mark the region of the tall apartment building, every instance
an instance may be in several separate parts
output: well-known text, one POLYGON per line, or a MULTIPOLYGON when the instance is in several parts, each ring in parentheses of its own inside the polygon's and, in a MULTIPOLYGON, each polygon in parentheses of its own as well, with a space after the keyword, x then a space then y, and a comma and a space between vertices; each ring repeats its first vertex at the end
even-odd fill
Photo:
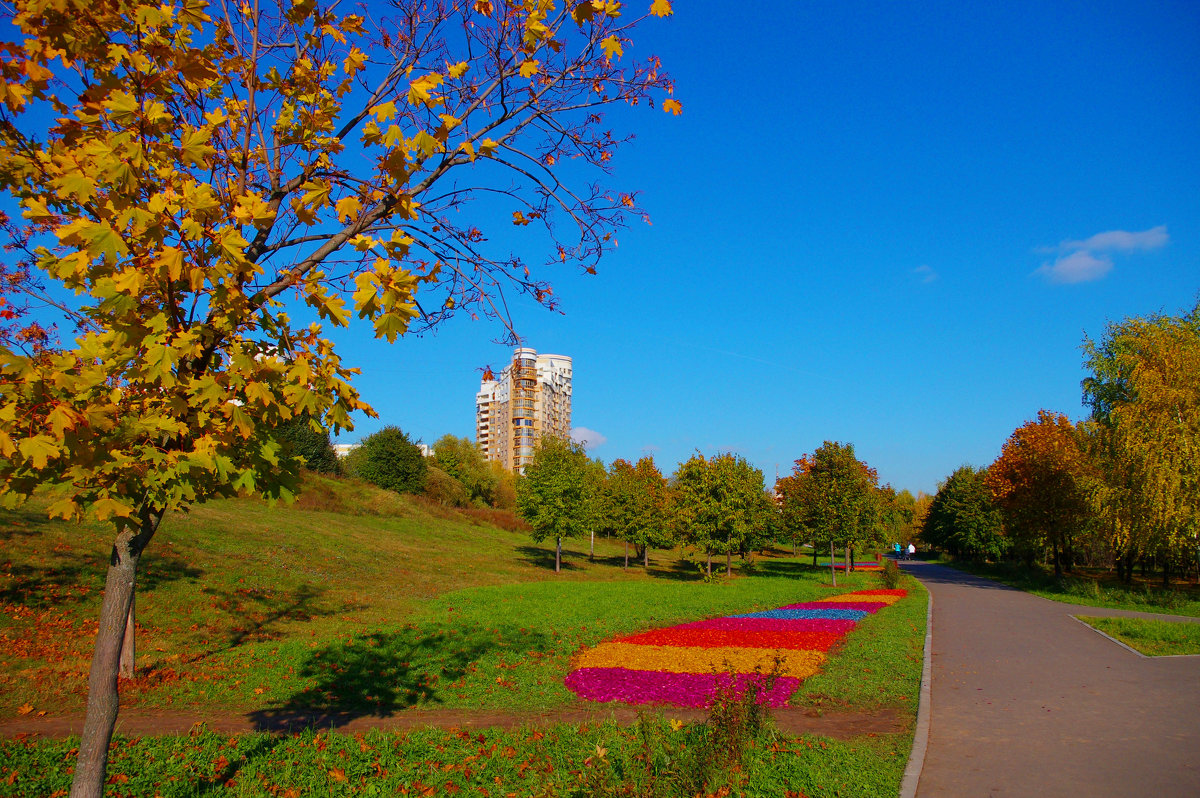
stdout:
POLYGON ((501 462, 508 469, 519 471, 531 462, 535 445, 543 435, 569 439, 571 426, 572 358, 560 355, 548 354, 540 355, 531 348, 519 348, 514 351, 513 362, 496 378, 483 380, 476 398, 476 440, 486 459, 501 462))

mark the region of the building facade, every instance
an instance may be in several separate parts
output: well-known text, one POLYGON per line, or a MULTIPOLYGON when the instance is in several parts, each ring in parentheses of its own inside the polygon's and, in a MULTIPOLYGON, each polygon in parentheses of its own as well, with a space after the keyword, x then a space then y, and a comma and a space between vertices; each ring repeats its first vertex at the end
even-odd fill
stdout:
POLYGON ((540 354, 529 348, 517 348, 512 361, 496 378, 483 380, 476 398, 476 440, 486 459, 500 462, 509 470, 520 471, 532 461, 534 448, 542 436, 550 436, 569 439, 571 426, 572 358, 560 355, 540 354))

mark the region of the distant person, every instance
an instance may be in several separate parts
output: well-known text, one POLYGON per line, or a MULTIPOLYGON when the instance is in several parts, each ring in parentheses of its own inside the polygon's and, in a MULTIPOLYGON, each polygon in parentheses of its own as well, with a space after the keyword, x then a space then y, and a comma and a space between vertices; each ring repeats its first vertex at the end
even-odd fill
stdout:
POLYGON ((916 552, 915 546, 910 542, 907 548, 907 559, 912 560, 914 555, 916 552))
POLYGON ((896 559, 902 559, 902 545, 897 542, 894 545, 894 551, 896 559))

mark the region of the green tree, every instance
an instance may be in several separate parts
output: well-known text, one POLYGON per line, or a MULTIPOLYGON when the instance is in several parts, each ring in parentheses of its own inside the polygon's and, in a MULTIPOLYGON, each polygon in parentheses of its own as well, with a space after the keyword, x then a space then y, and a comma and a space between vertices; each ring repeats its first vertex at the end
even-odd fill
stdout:
POLYGON ((532 536, 535 542, 540 543, 549 537, 555 537, 555 573, 561 572, 561 539, 581 537, 590 530, 595 517, 593 505, 595 490, 591 462, 581 446, 562 439, 547 436, 541 439, 535 449, 533 459, 517 482, 516 499, 519 513, 533 529, 532 536))
POLYGON ((1136 317, 1109 324, 1101 342, 1084 341, 1085 365, 1091 373, 1083 382, 1085 402, 1092 407, 1092 417, 1083 434, 1096 478, 1091 500, 1115 558, 1119 576, 1129 582, 1135 560, 1152 555, 1162 564, 1164 585, 1169 583, 1171 569, 1192 557, 1200 530, 1200 302, 1191 311, 1178 317, 1164 316, 1136 317))
POLYGON ((1040 555, 1047 547, 1051 552, 1056 577, 1072 567, 1077 538, 1083 531, 1090 517, 1086 467, 1075 429, 1065 415, 1039 410, 1037 420, 1027 422, 1013 432, 1004 445, 999 457, 986 471, 985 482, 1002 514, 1005 533, 1014 546, 1028 559, 1040 555))
MULTIPOLYGON (((0 184, 22 205, 22 219, 2 219, 11 258, 49 283, 63 326, 79 333, 65 348, 0 350, 0 490, 9 504, 47 483, 62 486, 53 514, 113 522, 114 537, 72 794, 100 795, 118 703, 117 664, 139 559, 167 512, 241 489, 287 499, 293 474, 268 431, 302 413, 335 430, 349 427, 352 412, 368 410, 318 323, 346 326, 354 315, 389 342, 413 327, 428 327, 459 311, 496 317, 505 290, 553 306, 551 288, 511 253, 526 248, 481 228, 499 212, 517 235, 543 231, 549 259, 591 270, 636 205, 632 194, 594 185, 625 137, 603 114, 606 104, 651 105, 679 114, 669 79, 655 58, 639 63, 631 56, 639 22, 613 3, 554 8, 550 3, 499 0, 447 3, 390 0, 375 21, 327 0, 264 0, 251 7, 191 0, 105 2, 12 0, 0 74, 0 184)), ((669 15, 670 3, 656 0, 650 14, 669 15)), ((0 290, 37 283, 2 280, 0 290)))
POLYGON ((340 462, 332 446, 328 430, 323 429, 311 418, 297 417, 281 425, 273 431, 273 437, 283 444, 284 454, 298 458, 305 468, 319 473, 336 474, 341 472, 340 462))
POLYGON ((1007 552, 1009 544, 1003 533, 1002 517, 986 482, 987 470, 964 465, 954 471, 939 488, 929 505, 923 521, 922 538, 926 544, 958 556, 983 560, 998 560, 1007 552))
POLYGON ((769 509, 763 506, 767 503, 761 470, 752 467, 744 458, 729 453, 717 455, 708 460, 698 452, 679 466, 673 480, 674 522, 679 538, 704 552, 706 577, 711 578, 713 553, 726 553, 726 574, 730 573, 732 553, 745 551, 761 538, 769 509))
POLYGON ((470 505, 470 499, 466 490, 460 481, 435 465, 428 465, 425 477, 423 492, 426 497, 445 506, 458 507, 466 507, 470 505))
POLYGON ((427 464, 419 447, 399 427, 387 426, 363 439, 355 452, 357 456, 355 463, 357 476, 381 488, 401 493, 421 493, 424 489, 427 464))
POLYGON ((663 547, 671 544, 669 507, 670 503, 669 485, 650 456, 640 458, 635 466, 624 459, 615 460, 609 468, 603 499, 603 513, 606 528, 626 543, 626 568, 630 543, 635 547, 635 556, 643 561, 644 567, 648 567, 649 551, 651 547, 663 547))
POLYGON ((779 481, 776 487, 782 498, 781 521, 784 529, 794 536, 807 539, 814 544, 814 564, 817 552, 840 545, 846 548, 846 561, 852 560, 852 552, 857 547, 868 545, 876 539, 879 507, 876 472, 856 457, 853 445, 826 441, 816 451, 795 461, 792 475, 779 481))
POLYGON ((464 489, 470 502, 480 506, 495 506, 498 476, 489 466, 478 446, 468 438, 461 438, 448 434, 438 440, 433 447, 433 461, 443 471, 460 482, 464 489))

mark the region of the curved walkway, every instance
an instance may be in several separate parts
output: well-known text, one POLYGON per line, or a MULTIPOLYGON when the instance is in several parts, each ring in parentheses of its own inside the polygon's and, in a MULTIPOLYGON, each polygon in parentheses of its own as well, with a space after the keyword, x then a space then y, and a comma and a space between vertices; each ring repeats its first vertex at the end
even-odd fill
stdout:
POLYGON ((1025 797, 1200 796, 1200 657, 1145 658, 1074 620, 1073 615, 1129 615, 1194 621, 1199 620, 1065 604, 1043 599, 983 578, 929 563, 907 562, 902 565, 931 591, 933 604, 931 717, 927 750, 916 793, 919 798, 999 796, 1025 797))

